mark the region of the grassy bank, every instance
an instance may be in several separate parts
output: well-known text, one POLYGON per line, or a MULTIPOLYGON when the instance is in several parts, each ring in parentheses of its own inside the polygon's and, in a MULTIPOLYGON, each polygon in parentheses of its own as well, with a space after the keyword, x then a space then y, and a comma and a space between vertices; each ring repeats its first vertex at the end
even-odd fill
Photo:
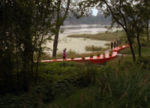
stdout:
POLYGON ((92 52, 97 51, 104 51, 108 49, 109 47, 108 48, 104 48, 92 45, 93 46, 86 46, 85 49, 87 51, 94 51, 92 52))
POLYGON ((74 38, 85 38, 97 40, 101 40, 112 41, 121 39, 125 39, 125 33, 122 31, 116 31, 114 32, 108 32, 93 34, 83 34, 77 35, 79 34, 70 35, 67 37, 74 38))

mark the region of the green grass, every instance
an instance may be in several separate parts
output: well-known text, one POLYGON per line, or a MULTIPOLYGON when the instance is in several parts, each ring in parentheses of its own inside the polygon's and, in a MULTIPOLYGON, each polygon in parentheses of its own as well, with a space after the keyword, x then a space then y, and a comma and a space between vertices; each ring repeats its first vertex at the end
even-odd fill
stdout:
MULTIPOLYGON (((150 56, 150 43, 147 43, 146 40, 144 41, 142 41, 142 56, 150 56)), ((123 54, 126 54, 131 55, 131 53, 130 49, 126 49, 120 52, 123 54)), ((137 57, 138 55, 138 51, 137 47, 134 46, 134 50, 137 57)))
POLYGON ((122 31, 118 31, 114 32, 107 32, 103 33, 91 34, 84 34, 76 35, 78 34, 70 35, 67 37, 74 38, 87 38, 97 40, 101 40, 112 41, 120 39, 124 39, 125 37, 125 33, 122 31))
MULTIPOLYGON (((146 108, 150 107, 150 105, 148 101, 150 98, 150 92, 149 94, 150 88, 150 72, 149 74, 150 66, 150 44, 148 43, 142 43, 143 45, 143 49, 142 51, 144 56, 135 63, 132 62, 132 60, 131 56, 125 56, 119 57, 113 61, 107 63, 105 66, 95 67, 96 71, 96 80, 94 84, 92 84, 86 88, 76 90, 73 94, 67 97, 61 97, 56 98, 56 100, 49 104, 48 105, 49 108, 53 107, 54 108, 60 107, 63 108, 71 108, 69 107, 78 108, 129 108, 138 108, 138 107, 142 108, 146 108)), ((126 50, 121 52, 121 53, 131 51, 128 49, 126 50)))
MULTIPOLYGON (((57 97, 56 100, 49 104, 48 107, 51 108, 51 107, 55 108, 59 107, 64 108, 72 108, 70 107, 79 108, 123 108, 121 107, 134 108, 141 107, 145 108, 150 107, 150 105, 148 101, 150 98, 149 89, 150 91, 150 75, 149 73, 150 65, 146 63, 145 65, 145 61, 144 61, 136 63, 137 64, 133 63, 132 62, 130 57, 124 58, 119 58, 114 61, 108 63, 106 66, 97 68, 96 81, 94 84, 92 84, 86 88, 76 90, 73 94, 67 97, 57 97)), ((150 59, 148 58, 143 59, 147 61, 150 63, 150 59)))
POLYGON ((12 95, 0 96, 0 107, 5 108, 20 108, 25 107, 32 108, 36 108, 41 106, 43 108, 97 108, 121 108, 125 107, 130 108, 134 108, 141 107, 146 108, 150 107, 149 101, 150 97, 150 75, 149 71, 150 67, 150 58, 146 57, 139 61, 133 64, 131 57, 123 56, 124 57, 119 57, 113 61, 109 62, 105 65, 97 65, 69 62, 70 63, 65 62, 61 63, 45 63, 40 64, 40 83, 36 86, 32 86, 28 93, 25 93, 19 96, 12 95))

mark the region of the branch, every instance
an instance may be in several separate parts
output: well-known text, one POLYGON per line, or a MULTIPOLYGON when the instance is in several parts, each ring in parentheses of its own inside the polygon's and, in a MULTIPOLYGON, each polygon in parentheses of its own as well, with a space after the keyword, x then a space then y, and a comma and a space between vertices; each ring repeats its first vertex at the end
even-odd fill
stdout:
POLYGON ((65 13, 63 17, 62 21, 63 23, 66 18, 67 17, 70 6, 70 4, 71 0, 68 0, 67 3, 67 5, 65 13))
POLYGON ((110 11, 112 16, 118 24, 120 24, 125 31, 127 32, 127 30, 124 26, 118 19, 115 15, 115 14, 111 8, 108 4, 106 0, 104 0, 105 3, 110 11))
POLYGON ((56 26, 57 28, 60 24, 59 25, 60 21, 60 12, 61 0, 58 0, 57 11, 57 17, 56 22, 56 26))
POLYGON ((120 7, 119 5, 120 9, 118 9, 118 10, 122 17, 124 22, 124 24, 127 28, 126 18, 121 11, 121 7, 122 5, 121 0, 120 1, 120 7))

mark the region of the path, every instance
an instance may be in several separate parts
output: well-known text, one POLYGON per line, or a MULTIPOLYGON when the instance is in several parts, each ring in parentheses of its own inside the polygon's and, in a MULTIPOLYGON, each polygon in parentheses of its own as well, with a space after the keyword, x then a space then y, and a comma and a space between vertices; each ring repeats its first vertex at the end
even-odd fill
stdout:
POLYGON ((117 57, 118 56, 118 52, 124 49, 129 48, 129 45, 121 45, 123 46, 119 46, 115 48, 112 50, 110 50, 106 52, 105 53, 100 55, 101 56, 86 57, 73 58, 61 59, 46 60, 43 60, 40 62, 45 63, 60 62, 65 62, 63 61, 67 62, 71 61, 80 62, 90 62, 94 64, 104 63, 113 59, 117 57))

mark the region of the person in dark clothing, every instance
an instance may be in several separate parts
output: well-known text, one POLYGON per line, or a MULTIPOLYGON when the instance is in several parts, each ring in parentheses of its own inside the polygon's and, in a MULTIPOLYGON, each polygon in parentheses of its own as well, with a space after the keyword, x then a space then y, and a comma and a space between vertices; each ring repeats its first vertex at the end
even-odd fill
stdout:
POLYGON ((63 55, 62 53, 63 59, 66 59, 66 47, 63 51, 63 55))
POLYGON ((111 49, 113 49, 113 45, 114 46, 112 41, 111 44, 111 49))

